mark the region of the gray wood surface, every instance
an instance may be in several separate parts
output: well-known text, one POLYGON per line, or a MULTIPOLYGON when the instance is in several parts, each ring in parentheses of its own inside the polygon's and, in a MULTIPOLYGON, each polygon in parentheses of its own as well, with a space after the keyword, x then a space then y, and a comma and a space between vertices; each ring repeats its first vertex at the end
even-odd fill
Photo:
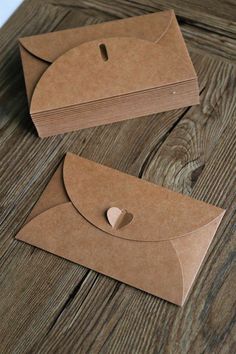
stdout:
POLYGON ((234 353, 236 349, 235 331, 236 311, 236 271, 235 267, 236 205, 236 132, 235 1, 139 0, 134 1, 82 0, 26 0, 0 31, 0 319, 0 353, 149 353, 234 353), (67 261, 15 240, 15 236, 67 150, 85 157, 227 209, 227 212, 212 244, 198 278, 184 307, 180 308, 167 302, 67 261), (201 105, 114 124, 84 130, 42 140, 38 138, 29 117, 17 42, 18 37, 152 12, 171 7, 175 9, 193 61, 198 74, 201 94, 201 105))

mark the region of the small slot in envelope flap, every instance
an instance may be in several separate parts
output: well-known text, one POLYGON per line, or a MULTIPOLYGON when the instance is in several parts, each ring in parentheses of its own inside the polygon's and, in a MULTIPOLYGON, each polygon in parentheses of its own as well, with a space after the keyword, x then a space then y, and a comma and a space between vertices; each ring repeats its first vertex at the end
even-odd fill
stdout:
POLYGON ((139 179, 134 177, 84 159, 68 152, 64 160, 63 173, 64 185, 70 200, 82 216, 93 225, 111 235, 125 239, 136 241, 152 242, 157 241, 165 241, 185 236, 207 225, 224 213, 224 210, 200 201, 191 198, 139 179), (105 213, 110 207, 115 207, 128 210, 133 216, 133 220, 124 227, 117 229, 112 228, 105 217, 105 213))
POLYGON ((174 16, 173 10, 169 10, 162 12, 129 18, 120 20, 112 21, 71 29, 33 36, 20 38, 20 44, 30 53, 36 57, 47 62, 52 63, 60 56, 69 50, 85 42, 96 40, 100 38, 107 38, 117 36, 129 36, 156 42, 164 36, 168 30, 174 16))
POLYGON ((43 74, 35 88, 31 103, 30 109, 31 113, 36 113, 42 110, 47 111, 104 99, 145 90, 152 89, 191 79, 190 73, 192 72, 192 80, 196 77, 191 62, 186 62, 176 53, 173 57, 171 48, 166 47, 165 51, 160 49, 158 45, 152 42, 146 40, 129 37, 112 37, 114 38, 101 39, 83 44, 70 50, 56 60, 43 74), (100 47, 101 43, 106 49, 107 60, 102 59, 100 47))

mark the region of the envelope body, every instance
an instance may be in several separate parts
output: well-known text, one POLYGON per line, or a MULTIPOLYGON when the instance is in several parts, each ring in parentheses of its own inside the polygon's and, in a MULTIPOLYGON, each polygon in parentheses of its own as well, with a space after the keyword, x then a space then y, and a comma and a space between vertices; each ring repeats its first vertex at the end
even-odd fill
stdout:
POLYGON ((114 122, 163 111, 174 109, 199 103, 199 93, 197 77, 176 19, 173 10, 162 12, 56 32, 21 38, 19 42, 30 112, 39 135, 43 137, 80 129, 114 122))
POLYGON ((181 306, 186 299, 225 211, 212 205, 199 201, 118 171, 95 163, 72 154, 68 153, 60 165, 37 203, 16 238, 20 240, 111 277, 125 283, 181 306), (113 228, 107 220, 106 211, 113 207, 124 209, 133 215, 132 220, 126 225, 118 229, 113 228))

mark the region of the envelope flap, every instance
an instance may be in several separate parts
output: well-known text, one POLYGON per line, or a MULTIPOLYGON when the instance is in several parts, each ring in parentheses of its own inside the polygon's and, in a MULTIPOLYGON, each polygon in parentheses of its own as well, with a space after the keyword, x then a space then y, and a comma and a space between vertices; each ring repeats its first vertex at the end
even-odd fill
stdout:
MULTIPOLYGON (((39 81, 34 91, 31 103, 31 113, 36 113, 42 111, 48 111, 105 99, 156 88, 165 85, 170 85, 174 83, 194 79, 195 75, 191 62, 184 60, 181 53, 175 51, 173 57, 173 49, 171 46, 162 50, 159 45, 146 40, 128 37, 111 37, 113 38, 102 39, 89 42, 83 44, 70 50, 61 56, 48 68, 39 81)), ((171 86, 169 89, 172 94, 171 86)))
POLYGON ((173 239, 185 236, 197 229, 202 228, 223 213, 222 209, 216 207, 169 190, 148 182, 81 158, 70 153, 65 156, 63 171, 63 176, 65 188, 72 203, 82 216, 93 225, 111 235, 122 238, 137 241, 160 241, 173 239), (109 223, 106 217, 106 212, 110 207, 115 207, 126 210, 133 215, 132 221, 127 225, 119 229, 114 229, 109 223))
POLYGON ((113 21, 82 27, 38 35, 34 36, 24 37, 19 40, 21 45, 28 51, 35 56, 50 63, 51 63, 68 50, 85 42, 95 40, 101 38, 107 38, 117 36, 129 36, 158 42, 168 30, 174 16, 173 10, 169 10, 148 15, 132 17, 131 18, 113 21))

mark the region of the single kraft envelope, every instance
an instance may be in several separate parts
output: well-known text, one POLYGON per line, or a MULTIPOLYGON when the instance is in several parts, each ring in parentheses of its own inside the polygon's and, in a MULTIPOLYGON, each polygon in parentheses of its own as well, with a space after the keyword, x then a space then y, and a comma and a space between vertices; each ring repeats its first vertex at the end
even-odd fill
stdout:
POLYGON ((25 225, 15 237, 20 240, 104 274, 118 280, 179 305, 183 305, 211 242, 224 214, 224 210, 180 194, 118 171, 68 153, 64 159, 64 163, 60 165, 28 218, 25 225), (120 217, 121 213, 124 220, 125 214, 129 215, 125 223, 119 222, 120 227, 114 227, 114 216, 120 217))
MULTIPOLYGON (((168 85, 195 80, 196 92, 198 92, 196 73, 194 69, 173 11, 169 10, 162 12, 94 25, 29 37, 19 39, 27 93, 30 106, 30 112, 36 116, 41 112, 46 112, 98 101, 113 97, 117 97, 168 85)), ((198 103, 198 94, 196 99, 189 100, 190 104, 198 103)))

